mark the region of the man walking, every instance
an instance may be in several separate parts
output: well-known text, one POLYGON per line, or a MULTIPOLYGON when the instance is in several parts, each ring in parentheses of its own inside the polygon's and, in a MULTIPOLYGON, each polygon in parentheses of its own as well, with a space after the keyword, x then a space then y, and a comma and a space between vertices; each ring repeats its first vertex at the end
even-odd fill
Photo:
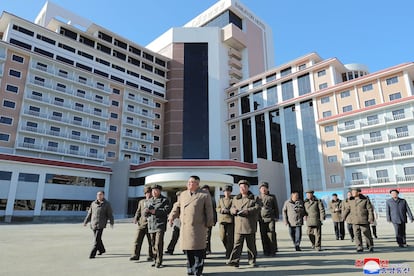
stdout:
POLYGON ((259 224, 262 243, 264 254, 266 256, 274 256, 277 251, 277 240, 276 231, 275 227, 279 217, 279 212, 277 200, 274 194, 269 194, 269 186, 268 182, 262 181, 259 185, 260 194, 258 198, 261 208, 259 219, 259 224))
POLYGON ((105 199, 104 195, 104 191, 98 191, 96 200, 92 202, 88 211, 87 215, 84 220, 84 226, 86 226, 88 222, 90 222, 90 226, 93 231, 94 235, 94 244, 89 256, 90 259, 95 258, 96 254, 101 255, 106 252, 104 245, 102 241, 102 237, 103 231, 107 224, 108 219, 112 228, 114 224, 114 219, 112 211, 111 204, 105 199))
POLYGON ((214 221, 214 225, 208 228, 207 234, 206 237, 206 255, 212 254, 211 253, 211 242, 212 228, 217 222, 216 203, 214 199, 211 195, 210 191, 210 187, 207 185, 202 185, 204 186, 200 189, 203 191, 210 194, 212 202, 213 214, 214 221))
POLYGON ((345 235, 344 222, 342 218, 342 210, 343 206, 342 200, 339 199, 337 194, 333 192, 331 201, 329 203, 329 207, 333 223, 334 223, 334 230, 336 238, 336 240, 340 240, 338 239, 344 240, 345 235))
POLYGON ((345 211, 344 217, 351 216, 350 220, 352 223, 357 252, 363 252, 363 247, 362 234, 365 237, 368 250, 372 253, 374 251, 373 246, 374 246, 373 239, 371 233, 370 224, 373 223, 374 218, 372 205, 369 199, 365 196, 360 193, 361 192, 360 188, 352 188, 351 193, 352 195, 345 211))
POLYGON ((168 214, 170 210, 170 205, 169 201, 165 196, 161 195, 162 186, 155 184, 151 186, 152 193, 152 197, 147 201, 148 205, 146 206, 145 211, 148 217, 148 231, 151 237, 151 242, 153 250, 154 261, 155 262, 151 265, 157 268, 162 268, 163 255, 164 239, 164 235, 166 230, 168 214))
POLYGON ((395 189, 390 190, 391 198, 386 201, 386 216, 388 222, 392 222, 395 230, 396 240, 399 247, 407 247, 406 238, 406 232, 407 214, 411 223, 413 220, 413 215, 406 200, 399 197, 399 190, 395 189))
POLYGON ((316 197, 313 190, 306 191, 306 198, 304 204, 306 215, 307 233, 312 244, 312 248, 318 250, 316 251, 321 251, 321 239, 322 235, 321 231, 322 227, 322 223, 325 219, 325 209, 323 204, 321 200, 316 197))
POLYGON ((348 191, 347 193, 347 197, 344 202, 343 200, 342 211, 342 217, 345 222, 346 222, 349 235, 350 235, 351 241, 352 242, 354 242, 354 235, 353 228, 351 220, 351 216, 348 215, 347 217, 344 216, 345 210, 345 209, 349 208, 349 205, 350 199, 352 196, 351 191, 348 191))
POLYGON ((292 192, 289 200, 285 201, 283 208, 283 220, 285 225, 289 226, 289 233, 292 240, 294 244, 296 251, 301 251, 300 244, 301 243, 302 231, 303 219, 305 215, 304 203, 299 197, 299 192, 292 192))
POLYGON ((133 221, 134 224, 138 224, 138 228, 137 233, 134 244, 134 250, 133 254, 130 258, 131 261, 140 259, 140 254, 144 238, 147 237, 148 245, 148 254, 147 261, 153 261, 153 255, 150 235, 148 232, 148 224, 147 217, 144 211, 146 203, 152 196, 152 192, 150 187, 144 187, 144 192, 145 198, 140 200, 138 203, 138 207, 135 214, 133 221))
POLYGON ((234 240, 234 218, 230 211, 232 204, 232 198, 231 194, 233 189, 231 185, 226 185, 223 190, 224 196, 219 200, 217 208, 219 226, 219 232, 220 238, 225 248, 226 254, 226 259, 230 259, 230 255, 233 248, 234 240))
POLYGON ((227 264, 238 268, 243 247, 244 240, 246 240, 248 255, 248 262, 251 267, 255 267, 256 265, 257 252, 255 236, 257 229, 257 224, 260 207, 258 202, 253 193, 249 191, 250 183, 246 180, 241 180, 237 183, 239 184, 240 194, 233 198, 231 212, 235 217, 235 231, 234 246, 227 264))
POLYGON ((201 275, 203 271, 206 245, 206 238, 208 227, 212 227, 214 223, 212 201, 209 193, 201 191, 200 186, 200 178, 194 175, 189 178, 187 185, 187 191, 181 192, 180 196, 171 213, 169 222, 172 224, 175 218, 180 217, 181 224, 180 235, 180 239, 181 249, 184 250, 187 256, 187 275, 201 275))
MULTIPOLYGON (((172 229, 172 234, 171 239, 167 247, 167 250, 164 252, 167 254, 173 255, 174 250, 179 238, 180 230, 181 223, 179 218, 176 218, 172 220, 170 217, 171 216, 171 212, 168 220, 170 221, 171 220, 173 221, 172 225, 173 231, 172 229)), ((179 191, 176 192, 177 200, 174 204, 172 209, 174 209, 174 206, 177 205, 177 201, 179 200, 179 197, 181 192, 179 191)))

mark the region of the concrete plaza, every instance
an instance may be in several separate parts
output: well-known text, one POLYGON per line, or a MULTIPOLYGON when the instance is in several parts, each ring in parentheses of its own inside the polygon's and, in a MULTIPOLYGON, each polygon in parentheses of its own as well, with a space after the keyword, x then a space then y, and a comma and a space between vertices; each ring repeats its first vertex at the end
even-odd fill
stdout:
MULTIPOLYGON (((103 239, 107 252, 93 259, 88 258, 92 240, 92 231, 87 227, 83 227, 81 223, 37 224, 21 223, 12 224, 0 223, 0 275, 9 275, 13 276, 24 275, 97 275, 101 276, 110 275, 186 275, 185 258, 178 245, 174 255, 164 255, 164 267, 158 269, 151 267, 151 263, 146 262, 147 244, 145 240, 140 261, 129 261, 132 249, 132 245, 136 232, 136 225, 132 224, 130 220, 117 220, 113 229, 109 228, 105 229, 103 239)), ((375 257, 388 261, 390 266, 408 265, 411 269, 410 273, 393 273, 401 275, 414 275, 414 223, 407 224, 408 248, 398 248, 394 236, 393 226, 382 219, 378 220, 378 239, 374 239, 375 247, 375 253, 355 253, 355 246, 349 239, 348 234, 345 240, 335 240, 332 221, 328 219, 323 226, 322 251, 318 252, 311 249, 309 240, 306 234, 306 227, 303 227, 302 246, 302 252, 295 252, 286 227, 281 222, 277 223, 279 253, 274 257, 263 257, 259 233, 257 237, 257 245, 259 253, 257 261, 259 267, 253 268, 248 267, 245 246, 241 263, 239 268, 230 267, 225 264, 224 249, 218 237, 218 226, 213 228, 212 249, 213 253, 207 257, 204 271, 204 275, 332 275, 364 275, 362 267, 356 267, 355 264, 367 257, 375 257)), ((171 235, 171 227, 166 232, 165 243, 166 248, 171 235)))

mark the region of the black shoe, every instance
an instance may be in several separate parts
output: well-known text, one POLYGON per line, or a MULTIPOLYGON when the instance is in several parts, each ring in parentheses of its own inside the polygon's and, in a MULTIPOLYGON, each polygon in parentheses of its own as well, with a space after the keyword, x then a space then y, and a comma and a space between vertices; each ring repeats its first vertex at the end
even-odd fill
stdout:
POLYGON ((336 237, 336 240, 339 240, 339 237, 336 237))
POLYGON ((89 259, 92 259, 96 257, 92 255, 91 255, 90 254, 89 259))
POLYGON ((154 261, 154 258, 150 257, 147 257, 147 261, 154 261))
POLYGON ((339 238, 342 240, 344 240, 344 237, 339 238))
POLYGON ((157 265, 154 263, 150 265, 152 266, 150 267, 155 267, 157 265))
POLYGON ((370 247, 369 250, 369 252, 374 252, 374 248, 372 247, 370 247))
POLYGON ((156 266, 154 267, 159 268, 163 268, 163 265, 161 264, 156 264, 156 266))
POLYGON ((363 252, 363 248, 362 247, 358 247, 356 251, 359 252, 363 252))
POLYGON ((99 251, 98 255, 101 255, 105 253, 107 251, 105 250, 101 251, 99 251))
POLYGON ((139 257, 137 256, 132 256, 128 259, 131 261, 135 260, 139 260, 139 257))
POLYGON ((351 238, 351 242, 354 242, 354 240, 355 239, 351 238))
POLYGON ((402 244, 397 245, 401 248, 403 248, 405 246, 402 244))
POLYGON ((297 251, 301 251, 301 250, 300 246, 295 246, 295 250, 297 251))
POLYGON ((235 267, 239 267, 239 263, 232 262, 228 262, 227 265, 235 267))
POLYGON ((164 252, 166 254, 173 255, 173 251, 167 250, 164 252))

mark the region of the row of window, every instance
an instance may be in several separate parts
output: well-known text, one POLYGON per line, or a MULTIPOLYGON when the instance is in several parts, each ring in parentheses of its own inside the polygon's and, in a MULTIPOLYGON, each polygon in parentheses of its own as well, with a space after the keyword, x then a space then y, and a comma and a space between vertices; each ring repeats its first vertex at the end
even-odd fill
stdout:
MULTIPOLYGON (((133 82, 123 79, 114 75, 110 75, 107 73, 95 68, 95 69, 89 66, 58 55, 56 55, 55 59, 75 67, 92 72, 102 77, 108 78, 115 81, 137 89, 140 88, 142 91, 154 94, 155 96, 165 97, 164 93, 162 93, 141 85, 141 87, 137 84, 133 82)), ((156 85, 164 88, 165 86, 164 84, 153 80, 150 78, 143 75, 139 75, 139 74, 129 70, 126 70, 127 74, 156 85)), ((10 43, 18 46, 23 47, 29 50, 33 47, 29 44, 24 43, 15 39, 10 39, 10 43)), ((35 47, 34 51, 52 58, 54 57, 54 54, 40 49, 35 47)), ((14 71, 9 74, 15 75, 20 73, 14 71)), ((160 70, 155 70, 158 74, 160 70)), ((119 66, 115 68, 120 68, 119 66)))
MULTIPOLYGON (((397 92, 389 95, 389 100, 392 101, 399 99, 402 97, 401 92, 397 92)), ((366 107, 373 106, 377 104, 375 99, 370 99, 365 101, 364 102, 364 107, 366 107)), ((342 112, 349 112, 353 110, 353 106, 352 105, 342 106, 342 112)), ((325 111, 322 113, 322 117, 325 118, 332 116, 332 111, 328 110, 329 111, 325 111)), ((323 99, 328 99, 327 101, 325 100, 323 103, 329 102, 329 96, 324 98, 321 99, 321 103, 323 99)))

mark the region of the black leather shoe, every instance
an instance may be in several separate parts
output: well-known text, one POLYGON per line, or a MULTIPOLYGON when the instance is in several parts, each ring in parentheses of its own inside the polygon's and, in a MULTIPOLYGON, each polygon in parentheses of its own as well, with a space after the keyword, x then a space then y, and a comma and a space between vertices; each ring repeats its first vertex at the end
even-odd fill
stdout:
POLYGON ((99 251, 98 255, 101 255, 105 253, 107 251, 105 250, 101 251, 99 251))
POLYGON ((173 255, 173 251, 166 250, 164 253, 166 254, 173 255))
POLYGON ((301 248, 298 246, 296 246, 295 249, 297 251, 301 251, 301 248))
POLYGON ((137 256, 132 256, 128 259, 132 261, 135 260, 139 260, 139 257, 137 256))

